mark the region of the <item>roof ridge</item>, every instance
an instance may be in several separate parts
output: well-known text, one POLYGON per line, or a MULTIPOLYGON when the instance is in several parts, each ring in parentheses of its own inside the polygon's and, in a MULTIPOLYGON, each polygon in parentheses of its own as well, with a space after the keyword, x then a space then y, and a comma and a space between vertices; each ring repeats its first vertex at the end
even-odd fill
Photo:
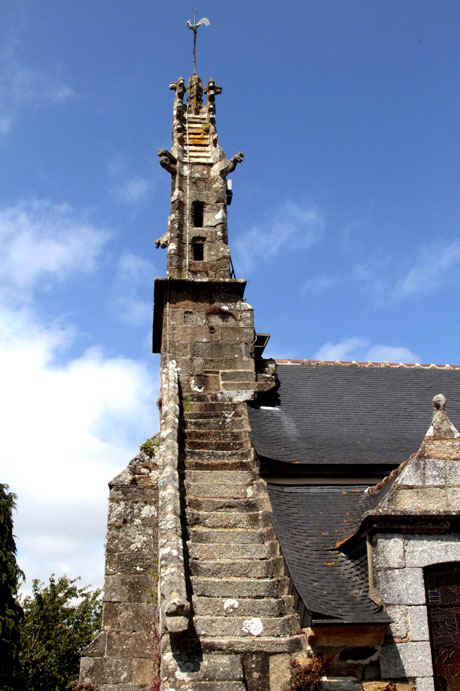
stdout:
POLYGON ((331 366, 336 365, 346 366, 371 367, 390 367, 394 368, 398 367, 412 369, 416 368, 427 369, 437 369, 460 370, 460 365, 425 363, 405 363, 366 361, 352 361, 330 360, 298 359, 288 358, 273 358, 277 364, 298 365, 298 364, 309 365, 331 366))

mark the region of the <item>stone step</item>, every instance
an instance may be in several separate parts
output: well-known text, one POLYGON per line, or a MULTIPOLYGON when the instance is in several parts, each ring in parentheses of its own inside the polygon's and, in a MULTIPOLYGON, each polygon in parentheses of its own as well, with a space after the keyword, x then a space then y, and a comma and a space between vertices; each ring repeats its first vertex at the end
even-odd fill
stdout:
POLYGON ((218 511, 245 512, 252 512, 260 510, 257 499, 226 497, 228 498, 213 498, 198 496, 194 496, 191 491, 186 493, 186 501, 188 508, 197 511, 214 512, 218 511))
POLYGON ((177 671, 181 679, 186 679, 192 681, 207 681, 212 678, 214 681, 241 681, 243 678, 243 673, 240 655, 205 655, 200 657, 186 654, 174 656, 169 652, 162 655, 162 669, 167 672, 170 678, 174 678, 177 671))
MULTIPOLYGON (((203 498, 207 497, 230 498, 236 499, 240 497, 242 498, 251 497, 256 494, 256 489, 250 484, 243 484, 200 482, 193 482, 186 480, 185 483, 186 493, 203 498)), ((198 470, 193 472, 202 472, 198 470)))
POLYGON ((284 564, 282 557, 277 557, 266 559, 221 559, 209 560, 191 559, 190 562, 191 573, 193 576, 217 578, 233 577, 256 578, 270 578, 282 576, 284 564))
POLYGON ((229 451, 249 451, 251 444, 247 434, 236 434, 235 438, 230 438, 223 435, 221 439, 217 438, 213 439, 210 434, 201 434, 199 439, 194 438, 192 435, 185 434, 185 449, 209 451, 213 452, 216 451, 227 453, 229 451))
POLYGON ((209 414, 209 417, 196 417, 184 420, 184 426, 187 432, 190 430, 207 430, 217 432, 222 431, 251 431, 246 417, 238 416, 233 417, 227 420, 221 416, 217 416, 213 414, 209 414))
POLYGON ((298 618, 293 614, 282 617, 251 617, 233 616, 229 617, 215 616, 195 616, 194 621, 195 629, 199 635, 212 636, 258 637, 263 635, 273 637, 294 635, 298 630, 298 618))
POLYGON ((185 438, 187 442, 196 441, 201 441, 212 442, 216 441, 225 442, 240 442, 238 441, 247 442, 248 440, 248 433, 241 430, 227 430, 222 426, 213 430, 209 429, 199 430, 186 428, 185 438))
POLYGON ((231 419, 247 419, 246 413, 241 406, 243 404, 230 404, 227 402, 213 403, 193 402, 189 401, 184 415, 185 421, 191 420, 222 419, 227 419, 228 415, 232 414, 231 419), (227 412, 227 416, 223 414, 227 412))
POLYGON ((274 540, 274 533, 273 528, 257 529, 220 529, 204 528, 199 526, 191 527, 190 534, 190 539, 192 543, 222 544, 222 543, 239 544, 246 544, 250 543, 263 544, 267 541, 274 540))
POLYGON ((253 543, 227 544, 229 543, 196 543, 188 542, 189 557, 193 560, 199 559, 206 561, 217 559, 258 559, 263 560, 279 556, 278 542, 274 540, 265 544, 253 543))
POLYGON ((210 453, 210 458, 201 458, 202 454, 196 458, 190 458, 188 453, 184 461, 184 465, 186 469, 191 469, 213 471, 226 471, 251 470, 251 469, 255 471, 257 467, 254 460, 246 458, 242 459, 235 458, 231 459, 220 458, 216 459, 212 457, 214 452, 210 453))
POLYGON ((200 483, 212 483, 237 484, 250 483, 255 477, 253 473, 249 471, 218 471, 212 470, 208 471, 202 470, 187 470, 185 473, 185 480, 200 483))
POLYGON ((224 528, 231 529, 235 528, 239 529, 246 528, 258 528, 271 525, 271 518, 268 512, 259 511, 245 513, 237 512, 205 512, 186 509, 187 522, 189 526, 200 526, 203 528, 224 528))
POLYGON ((302 634, 284 637, 250 637, 246 638, 240 637, 216 637, 200 636, 200 644, 203 651, 215 651, 220 650, 225 652, 230 651, 237 653, 256 652, 265 652, 274 654, 279 653, 295 653, 305 650, 306 642, 306 637, 302 634))
POLYGON ((187 457, 191 459, 214 460, 248 460, 252 454, 251 453, 251 446, 249 441, 245 448, 241 449, 238 444, 237 448, 231 449, 219 449, 199 448, 200 447, 191 448, 187 443, 186 450, 187 457))
POLYGON ((243 617, 255 616, 266 617, 279 617, 292 612, 293 602, 293 596, 285 596, 278 598, 224 598, 214 597, 216 598, 195 596, 192 598, 195 615, 202 616, 233 616, 237 615, 243 617))
POLYGON ((261 579, 243 578, 212 578, 196 577, 192 576, 192 587, 194 596, 238 598, 240 597, 255 598, 261 597, 278 598, 287 593, 288 583, 288 579, 285 577, 261 579))

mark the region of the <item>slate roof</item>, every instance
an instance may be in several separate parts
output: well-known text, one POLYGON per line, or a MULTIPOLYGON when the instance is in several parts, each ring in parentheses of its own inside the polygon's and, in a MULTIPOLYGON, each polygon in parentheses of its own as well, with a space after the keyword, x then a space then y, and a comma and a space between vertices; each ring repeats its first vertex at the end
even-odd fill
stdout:
MULTIPOLYGON (((361 542, 355 552, 345 552, 340 543, 358 528, 361 517, 373 499, 366 494, 363 486, 304 486, 280 485, 269 483, 268 487, 273 510, 273 523, 293 584, 306 609, 313 614, 313 621, 330 620, 342 623, 383 623, 389 621, 385 612, 368 598, 368 576, 365 543, 361 542)), ((302 625, 308 625, 308 621, 304 619, 302 625)))
POLYGON ((276 365, 280 385, 278 391, 259 395, 256 401, 249 405, 252 441, 259 456, 288 463, 323 465, 399 464, 418 449, 430 424, 430 405, 433 395, 442 392, 447 396, 449 416, 454 423, 460 423, 460 367, 431 365, 401 365, 385 363, 347 363, 316 361, 278 361, 276 365))

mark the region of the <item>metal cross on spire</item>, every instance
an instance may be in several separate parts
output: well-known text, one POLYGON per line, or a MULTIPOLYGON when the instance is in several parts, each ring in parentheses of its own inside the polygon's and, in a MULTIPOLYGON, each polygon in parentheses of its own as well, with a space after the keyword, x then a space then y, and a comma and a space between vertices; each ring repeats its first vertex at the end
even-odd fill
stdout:
POLYGON ((193 72, 195 75, 197 71, 196 66, 196 49, 197 33, 200 26, 209 26, 210 22, 208 18, 204 17, 197 22, 196 15, 197 11, 195 8, 194 12, 193 21, 187 20, 186 25, 189 29, 193 31, 194 36, 193 49, 193 72))

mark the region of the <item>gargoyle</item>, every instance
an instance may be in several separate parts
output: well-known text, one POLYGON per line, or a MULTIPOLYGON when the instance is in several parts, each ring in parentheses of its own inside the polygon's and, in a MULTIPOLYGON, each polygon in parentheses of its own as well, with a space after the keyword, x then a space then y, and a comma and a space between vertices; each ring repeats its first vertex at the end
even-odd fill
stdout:
POLYGON ((169 231, 168 231, 159 238, 155 240, 155 247, 158 248, 166 248, 168 247, 170 238, 169 231))
POLYGON ((225 159, 216 163, 213 167, 213 173, 221 176, 225 178, 229 174, 234 171, 238 164, 243 162, 244 156, 243 152, 239 152, 230 159, 225 159))
POLYGON ((173 156, 169 150, 165 149, 159 149, 157 153, 160 159, 160 165, 171 174, 176 174, 177 168, 177 159, 173 156))

